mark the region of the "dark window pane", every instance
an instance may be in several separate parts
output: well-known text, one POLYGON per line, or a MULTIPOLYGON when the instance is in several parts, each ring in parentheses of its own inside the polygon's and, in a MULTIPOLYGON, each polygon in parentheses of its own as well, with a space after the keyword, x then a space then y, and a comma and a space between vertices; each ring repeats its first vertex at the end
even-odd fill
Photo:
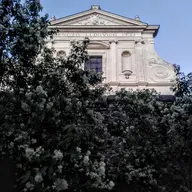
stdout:
POLYGON ((88 60, 85 64, 85 70, 95 70, 97 72, 102 72, 102 56, 90 56, 89 61, 88 60))

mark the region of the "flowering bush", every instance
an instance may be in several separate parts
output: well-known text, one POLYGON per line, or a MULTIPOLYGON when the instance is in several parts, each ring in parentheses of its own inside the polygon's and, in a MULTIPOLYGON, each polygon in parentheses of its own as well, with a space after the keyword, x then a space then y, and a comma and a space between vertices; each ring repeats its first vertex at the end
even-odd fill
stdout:
POLYGON ((1 21, 0 30, 4 33, 0 38, 4 50, 0 52, 1 64, 0 117, 0 157, 2 161, 9 159, 17 165, 14 174, 16 179, 15 186, 20 192, 35 191, 43 192, 64 191, 91 191, 95 190, 102 191, 108 190, 125 191, 158 191, 183 192, 192 190, 191 151, 192 103, 191 96, 178 97, 173 103, 162 102, 157 100, 158 94, 154 91, 145 90, 139 91, 128 91, 122 90, 111 96, 107 96, 111 89, 107 86, 98 86, 102 79, 102 75, 93 71, 83 71, 81 65, 87 61, 88 57, 86 50, 89 40, 87 39, 81 42, 71 42, 71 52, 67 58, 53 58, 54 50, 46 49, 44 40, 49 34, 46 28, 48 24, 47 17, 40 17, 39 12, 41 8, 39 1, 26 1, 24 5, 17 1, 7 1, 3 0, 0 4, 0 17, 6 17, 1 21), (28 41, 31 37, 33 41, 28 41))
POLYGON ((2 158, 5 155, 17 162, 18 172, 18 186, 21 187, 21 191, 28 191, 37 189, 47 191, 61 191, 69 188, 72 189, 77 187, 81 190, 81 178, 86 181, 90 178, 90 182, 85 186, 91 188, 95 186, 98 188, 112 188, 112 182, 105 177, 105 163, 99 163, 100 157, 96 155, 89 157, 94 149, 94 145, 90 143, 92 139, 98 135, 102 128, 102 115, 96 111, 89 109, 94 107, 95 96, 100 97, 106 88, 100 87, 91 88, 95 83, 100 81, 101 75, 91 72, 86 72, 80 69, 81 64, 88 58, 84 49, 87 47, 88 39, 81 43, 72 43, 72 50, 70 56, 66 59, 57 59, 53 58, 53 52, 45 48, 42 56, 38 58, 34 72, 31 75, 31 83, 25 88, 20 88, 17 84, 10 92, 6 87, 1 93, 1 102, 2 106, 7 102, 10 106, 5 108, 3 114, 2 130, 1 135, 4 143, 1 150, 2 158), (45 61, 50 59, 50 64, 45 61))

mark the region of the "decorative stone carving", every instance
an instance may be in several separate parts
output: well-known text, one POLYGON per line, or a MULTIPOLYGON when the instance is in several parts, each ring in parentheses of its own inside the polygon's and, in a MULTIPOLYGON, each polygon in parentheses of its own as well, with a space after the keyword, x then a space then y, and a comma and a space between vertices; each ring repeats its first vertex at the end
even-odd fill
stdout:
POLYGON ((81 21, 78 23, 73 25, 116 25, 118 24, 114 23, 108 21, 101 18, 100 17, 98 14, 92 14, 88 19, 81 21))
POLYGON ((130 70, 125 70, 123 73, 126 79, 129 79, 130 75, 131 77, 132 71, 130 70))
POLYGON ((93 5, 92 4, 91 9, 97 10, 100 10, 100 6, 98 5, 93 5))
POLYGON ((57 19, 56 18, 54 15, 53 15, 50 20, 52 21, 57 19))
POLYGON ((155 65, 163 65, 167 66, 170 64, 166 62, 160 58, 154 53, 153 53, 152 57, 154 57, 150 59, 149 58, 148 63, 150 66, 155 65))
POLYGON ((136 15, 135 18, 135 20, 140 21, 140 19, 138 15, 136 15))
POLYGON ((66 56, 66 52, 62 50, 61 50, 57 52, 57 56, 58 58, 65 57, 66 56))
POLYGON ((156 67, 152 67, 152 69, 151 69, 155 76, 160 79, 164 79, 170 76, 170 74, 168 70, 166 70, 168 69, 162 66, 154 66, 156 67))
POLYGON ((157 78, 161 80, 170 79, 171 82, 173 78, 174 79, 175 74, 174 73, 173 66, 170 64, 161 59, 154 51, 152 54, 149 55, 153 58, 148 59, 148 64, 151 72, 150 73, 151 79, 152 79, 156 81, 155 79, 157 79, 157 78))

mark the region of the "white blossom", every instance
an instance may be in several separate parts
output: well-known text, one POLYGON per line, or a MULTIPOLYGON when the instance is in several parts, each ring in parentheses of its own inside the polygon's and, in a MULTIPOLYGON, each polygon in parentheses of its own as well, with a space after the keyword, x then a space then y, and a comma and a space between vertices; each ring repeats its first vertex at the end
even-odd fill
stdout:
POLYGON ((26 148, 25 150, 25 154, 28 159, 32 159, 31 158, 34 154, 35 153, 34 149, 30 148, 26 148))
POLYGON ((74 167, 79 167, 79 165, 75 164, 74 167))
POLYGON ((22 168, 22 164, 17 164, 17 168, 22 168))
POLYGON ((78 108, 82 107, 82 103, 83 102, 79 101, 76 103, 77 107, 80 107, 78 108))
POLYGON ((90 178, 93 179, 100 177, 98 175, 98 174, 94 172, 91 172, 87 175, 90 175, 90 178))
POLYGON ((40 85, 36 87, 36 92, 39 94, 47 95, 46 91, 44 91, 41 85, 40 85))
POLYGON ((25 185, 26 189, 27 192, 28 188, 31 192, 34 188, 34 184, 33 184, 29 182, 28 181, 25 185))
POLYGON ((12 141, 9 145, 11 145, 9 146, 13 148, 14 147, 14 143, 12 141))
POLYGON ((24 102, 21 102, 21 107, 24 111, 28 112, 32 111, 31 110, 28 104, 24 102))
POLYGON ((47 109, 51 109, 53 106, 54 105, 53 102, 48 102, 50 103, 47 103, 46 107, 47 109))
POLYGON ((103 167, 105 167, 106 164, 104 162, 100 162, 100 166, 103 167))
POLYGON ((76 151, 80 153, 81 152, 81 148, 77 147, 76 146, 76 151))
POLYGON ((91 152, 89 151, 87 151, 87 156, 91 155, 91 152))
POLYGON ((64 166, 60 165, 57 167, 59 172, 61 173, 63 168, 63 167, 64 166))
POLYGON ((99 174, 101 175, 105 175, 105 167, 100 167, 99 170, 99 174))
POLYGON ((33 144, 37 143, 37 140, 36 139, 32 139, 31 142, 33 144))
POLYGON ((31 100, 33 94, 31 93, 33 92, 29 92, 25 94, 27 100, 31 100))
POLYGON ((111 190, 115 185, 113 181, 110 181, 109 184, 109 189, 111 190))
POLYGON ((20 125, 21 129, 22 128, 25 126, 22 122, 20 125))
POLYGON ((44 108, 44 104, 43 103, 39 103, 38 106, 40 110, 43 110, 44 108))
POLYGON ((57 191, 60 191, 68 189, 68 184, 66 180, 64 179, 57 179, 55 183, 54 184, 55 187, 57 191))
POLYGON ((39 183, 43 181, 43 179, 42 175, 38 173, 35 177, 34 180, 35 178, 35 182, 39 183))
POLYGON ((46 99, 42 98, 41 103, 44 104, 46 103, 46 99))
POLYGON ((53 158, 57 160, 61 160, 63 157, 63 153, 59 150, 54 150, 54 154, 53 158))
POLYGON ((88 164, 89 160, 89 156, 84 156, 83 162, 86 166, 88 164))
POLYGON ((45 151, 44 150, 41 146, 37 148, 36 151, 38 153, 45 151))
POLYGON ((42 93, 43 91, 43 89, 41 85, 40 85, 36 87, 36 91, 39 93, 42 93))
POLYGON ((9 115, 5 115, 5 118, 6 120, 9 119, 9 115))

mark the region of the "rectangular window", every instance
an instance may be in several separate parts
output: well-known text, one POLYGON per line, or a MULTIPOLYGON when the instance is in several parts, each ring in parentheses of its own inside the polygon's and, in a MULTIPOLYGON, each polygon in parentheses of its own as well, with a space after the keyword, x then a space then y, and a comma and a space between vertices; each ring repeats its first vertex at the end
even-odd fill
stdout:
POLYGON ((102 56, 90 56, 89 59, 85 64, 85 65, 84 69, 87 70, 95 70, 97 72, 102 72, 102 56))

